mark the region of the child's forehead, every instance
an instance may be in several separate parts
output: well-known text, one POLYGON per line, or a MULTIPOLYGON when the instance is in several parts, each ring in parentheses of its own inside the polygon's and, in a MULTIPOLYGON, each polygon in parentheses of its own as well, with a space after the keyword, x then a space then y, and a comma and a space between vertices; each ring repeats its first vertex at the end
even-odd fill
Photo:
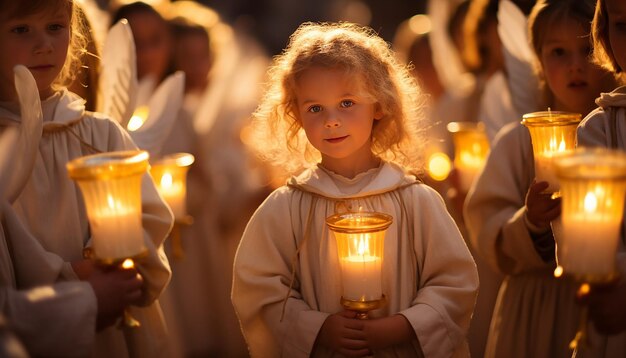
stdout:
POLYGON ((21 20, 27 19, 32 20, 65 19, 70 18, 71 14, 72 4, 69 0, 47 0, 47 2, 38 2, 30 3, 28 7, 22 3, 15 3, 7 9, 2 18, 2 22, 21 20))

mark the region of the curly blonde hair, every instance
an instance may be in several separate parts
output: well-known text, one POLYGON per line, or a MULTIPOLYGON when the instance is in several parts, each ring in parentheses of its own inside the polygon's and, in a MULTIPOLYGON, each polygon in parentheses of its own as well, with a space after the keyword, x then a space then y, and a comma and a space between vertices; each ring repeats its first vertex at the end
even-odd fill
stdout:
POLYGON ((18 17, 43 12, 50 12, 58 10, 63 10, 67 11, 70 17, 70 42, 68 48, 67 58, 63 67, 53 84, 53 88, 57 90, 68 85, 74 80, 77 73, 79 73, 82 65, 81 59, 86 50, 88 40, 84 33, 85 27, 79 9, 74 0, 25 0, 21 1, 9 0, 0 0, 0 8, 2 8, 1 21, 14 17, 18 17))
POLYGON ((293 174, 320 161, 321 154, 308 141, 297 115, 296 90, 297 82, 304 71, 315 66, 338 69, 362 81, 361 85, 379 105, 383 115, 381 119, 374 122, 372 133, 372 152, 385 160, 394 162, 417 174, 423 170, 422 154, 424 143, 422 139, 424 126, 423 99, 419 87, 407 68, 398 61, 387 43, 370 28, 348 23, 303 23, 291 36, 287 48, 274 61, 268 72, 268 83, 263 99, 254 113, 252 122, 253 148, 261 157, 293 174))
POLYGON ((605 0, 598 0, 596 4, 595 11, 591 27, 592 29, 592 38, 594 46, 593 57, 596 62, 597 63, 613 73, 620 75, 623 79, 622 72, 623 70, 618 63, 613 53, 610 43, 608 24, 608 16, 609 16, 605 0))

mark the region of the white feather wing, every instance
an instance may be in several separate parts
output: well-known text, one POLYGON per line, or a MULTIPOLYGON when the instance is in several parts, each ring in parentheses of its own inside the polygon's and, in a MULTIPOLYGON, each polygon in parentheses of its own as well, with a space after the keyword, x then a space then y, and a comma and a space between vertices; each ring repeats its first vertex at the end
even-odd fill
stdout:
POLYGON ((35 162, 42 133, 42 111, 38 88, 34 78, 28 69, 21 65, 14 67, 15 86, 20 105, 21 121, 19 126, 7 128, 0 138, 0 153, 4 154, 0 158, 0 188, 2 198, 13 202, 17 197, 30 176, 35 162))
POLYGON ((528 37, 528 28, 526 16, 523 13, 514 3, 509 0, 502 0, 499 5, 498 14, 498 33, 502 42, 506 67, 508 76, 508 83, 510 90, 512 103, 519 116, 525 113, 537 111, 541 105, 540 101, 541 97, 539 87, 539 80, 533 66, 535 56, 531 48, 528 37))
POLYGON ((183 72, 176 72, 165 79, 162 84, 158 86, 155 92, 148 102, 148 116, 144 124, 138 130, 128 132, 139 148, 147 150, 153 158, 158 157, 161 151, 163 144, 169 135, 176 120, 178 119, 179 111, 182 105, 184 90, 184 84, 185 78, 183 72))
POLYGON ((100 98, 98 111, 108 115, 125 127, 130 119, 136 106, 137 94, 137 78, 135 46, 131 29, 126 19, 122 19, 111 28, 104 43, 102 55, 102 71, 99 88, 100 98))

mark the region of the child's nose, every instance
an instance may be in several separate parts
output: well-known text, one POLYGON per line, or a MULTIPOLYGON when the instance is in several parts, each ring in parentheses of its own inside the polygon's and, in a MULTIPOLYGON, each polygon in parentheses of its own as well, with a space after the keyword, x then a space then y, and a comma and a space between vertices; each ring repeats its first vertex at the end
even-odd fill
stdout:
POLYGON ((570 70, 573 72, 579 72, 583 70, 588 63, 589 60, 587 56, 579 55, 574 55, 571 60, 570 66, 570 70))
POLYGON ((337 116, 332 114, 328 116, 327 117, 325 121, 325 126, 328 128, 338 127, 340 126, 340 122, 337 116))
POLYGON ((50 38, 45 34, 41 34, 37 39, 36 45, 35 48, 35 53, 47 53, 52 52, 53 48, 52 42, 50 38))

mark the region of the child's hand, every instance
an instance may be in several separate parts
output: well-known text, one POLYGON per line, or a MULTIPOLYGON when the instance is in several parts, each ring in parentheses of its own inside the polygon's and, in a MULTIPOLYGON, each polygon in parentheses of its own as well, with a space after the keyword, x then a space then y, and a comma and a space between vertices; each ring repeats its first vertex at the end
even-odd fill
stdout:
POLYGON ((589 305, 589 317, 599 332, 603 334, 610 335, 616 334, 626 330, 626 307, 623 302, 626 302, 626 281, 622 280, 614 284, 602 286, 593 286, 589 294, 579 299, 585 304, 589 305))
POLYGON ((113 324, 122 313, 127 306, 141 303, 143 279, 138 273, 135 268, 125 269, 120 267, 102 268, 96 265, 90 260, 84 260, 72 263, 72 266, 81 280, 88 281, 92 287, 96 296, 98 309, 97 326, 98 330, 113 324))
POLYGON ((548 229, 550 226, 550 222, 558 217, 561 212, 561 198, 552 199, 550 194, 545 194, 541 192, 548 188, 549 184, 545 181, 539 182, 534 181, 527 193, 526 198, 527 218, 530 223, 541 229, 548 229))
POLYGON ((327 347, 340 354, 347 357, 364 357, 372 353, 365 342, 365 334, 363 330, 364 325, 362 320, 356 319, 356 312, 352 311, 344 311, 331 315, 327 318, 322 326, 318 335, 318 341, 320 345, 327 347))
POLYGON ((414 330, 404 315, 396 314, 384 318, 364 320, 364 330, 369 348, 372 350, 384 349, 392 346, 408 342, 415 338, 414 330))

